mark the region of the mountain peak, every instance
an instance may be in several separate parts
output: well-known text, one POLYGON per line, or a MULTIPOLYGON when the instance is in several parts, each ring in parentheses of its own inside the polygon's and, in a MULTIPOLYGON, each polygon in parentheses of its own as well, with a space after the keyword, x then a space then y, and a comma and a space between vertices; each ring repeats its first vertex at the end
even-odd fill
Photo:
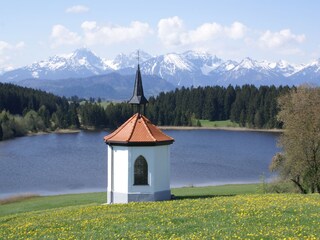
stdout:
POLYGON ((97 55, 90 50, 86 48, 81 48, 76 50, 68 56, 72 57, 70 58, 80 59, 84 58, 99 59, 101 60, 97 55))
MULTIPOLYGON (((121 53, 116 56, 113 60, 106 60, 105 62, 107 65, 115 70, 118 70, 122 68, 134 68, 137 66, 138 62, 138 52, 136 51, 134 51, 128 54, 122 53, 121 53)), ((142 63, 152 58, 153 57, 149 54, 143 51, 139 50, 139 62, 142 63)))
MULTIPOLYGON (((143 51, 139 51, 139 60, 142 74, 154 75, 162 78, 178 86, 192 86, 223 85, 234 84, 241 85, 245 84, 268 85, 293 84, 298 85, 301 81, 306 79, 312 82, 318 83, 320 79, 320 58, 308 64, 294 65, 282 60, 277 62, 259 61, 247 57, 238 62, 231 60, 225 61, 209 53, 202 51, 187 51, 183 53, 170 53, 153 57, 149 54, 143 51)), ((116 71, 117 73, 125 75, 134 74, 134 70, 138 64, 137 51, 134 51, 128 54, 121 53, 112 60, 103 60, 87 48, 80 48, 67 55, 57 55, 21 68, 8 71, 2 73, 0 81, 17 83, 22 80, 29 79, 53 79, 79 78, 105 74, 116 71)))
POLYGON ((185 59, 181 56, 175 53, 169 53, 164 56, 163 60, 165 64, 170 65, 170 67, 174 72, 176 68, 179 69, 191 71, 192 69, 192 64, 186 59, 185 59))
POLYGON ((91 53, 93 52, 89 49, 85 47, 81 47, 83 48, 79 48, 74 51, 74 53, 91 53))
POLYGON ((211 57, 211 53, 210 55, 209 53, 205 51, 195 50, 190 50, 185 52, 181 55, 195 57, 211 57))
POLYGON ((313 66, 320 66, 320 57, 319 59, 314 60, 308 65, 313 66))
POLYGON ((242 60, 239 64, 236 69, 238 70, 240 68, 250 69, 254 68, 257 64, 257 62, 248 57, 246 57, 246 58, 242 60))

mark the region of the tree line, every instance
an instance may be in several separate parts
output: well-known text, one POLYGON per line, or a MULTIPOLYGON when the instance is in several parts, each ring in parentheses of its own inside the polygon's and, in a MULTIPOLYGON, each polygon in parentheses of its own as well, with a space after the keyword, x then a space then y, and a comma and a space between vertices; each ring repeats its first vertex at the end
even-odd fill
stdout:
POLYGON ((41 131, 54 130, 58 128, 79 128, 80 124, 77 112, 78 104, 73 102, 69 102, 66 98, 56 96, 52 94, 42 91, 6 83, 0 83, 0 140, 3 140, 24 135, 30 132, 37 132, 41 131))
MULTIPOLYGON (((163 92, 154 98, 150 96, 145 115, 156 125, 183 126, 200 126, 199 119, 205 119, 213 121, 226 120, 230 119, 244 127, 259 128, 279 128, 282 124, 275 118, 278 112, 277 103, 277 98, 290 90, 289 87, 262 86, 258 88, 253 85, 235 86, 226 87, 214 86, 215 87, 182 88, 169 92, 163 92)), ((88 100, 80 99, 75 96, 70 98, 60 97, 46 92, 5 83, 0 83, 0 140, 24 135, 29 132, 50 131, 61 128, 106 128, 115 129, 130 117, 136 111, 127 103, 103 103, 92 98, 88 100)))
MULTIPOLYGON (((161 126, 200 126, 199 119, 206 119, 212 121, 228 120, 229 119, 243 127, 258 128, 281 128, 281 122, 277 120, 276 116, 278 112, 277 101, 278 97, 290 91, 290 87, 262 86, 258 88, 253 85, 238 86, 234 87, 230 85, 227 88, 218 86, 210 87, 186 88, 183 87, 174 91, 164 92, 155 97, 150 97, 147 105, 145 115, 155 124, 161 126)), ((127 103, 109 103, 105 108, 98 103, 90 101, 80 105, 78 110, 82 125, 88 126, 112 128, 116 128, 126 120, 134 113, 134 109, 127 103)))
POLYGON ((234 87, 230 85, 227 88, 218 86, 210 87, 186 88, 177 89, 171 92, 161 93, 156 97, 150 97, 147 109, 147 115, 151 121, 159 125, 173 125, 177 126, 184 125, 192 125, 199 124, 193 120, 200 119, 204 119, 212 121, 229 120, 238 123, 243 127, 258 128, 281 128, 281 122, 277 121, 276 116, 278 111, 277 104, 277 98, 291 90, 288 86, 283 87, 267 86, 262 86, 258 88, 253 85, 238 86, 234 87))

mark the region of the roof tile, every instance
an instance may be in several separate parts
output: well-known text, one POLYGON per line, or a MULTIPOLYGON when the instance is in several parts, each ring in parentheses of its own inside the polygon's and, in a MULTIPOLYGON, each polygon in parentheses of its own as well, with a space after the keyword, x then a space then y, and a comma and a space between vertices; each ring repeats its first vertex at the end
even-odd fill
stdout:
POLYGON ((112 133, 104 137, 104 141, 108 144, 135 145, 135 144, 140 145, 147 144, 145 145, 169 144, 173 143, 174 139, 165 134, 157 127, 151 123, 151 121, 141 114, 136 113, 117 129, 112 133))

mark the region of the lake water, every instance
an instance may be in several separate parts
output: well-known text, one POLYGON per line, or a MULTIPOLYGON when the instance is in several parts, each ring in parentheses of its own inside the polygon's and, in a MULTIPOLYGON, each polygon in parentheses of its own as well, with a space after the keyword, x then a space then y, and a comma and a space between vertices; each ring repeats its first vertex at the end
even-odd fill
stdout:
MULTIPOLYGON (((0 198, 15 194, 32 193, 44 195, 100 191, 106 191, 107 182, 107 147, 102 139, 108 132, 92 132, 82 131, 78 133, 62 134, 49 134, 17 138, 12 140, 0 142, 0 198)), ((166 133, 176 139, 171 148, 171 187, 217 185, 231 183, 248 183, 259 182, 262 175, 268 178, 272 177, 267 169, 273 155, 280 150, 276 145, 279 134, 275 133, 251 132, 212 130, 167 130, 166 133)))

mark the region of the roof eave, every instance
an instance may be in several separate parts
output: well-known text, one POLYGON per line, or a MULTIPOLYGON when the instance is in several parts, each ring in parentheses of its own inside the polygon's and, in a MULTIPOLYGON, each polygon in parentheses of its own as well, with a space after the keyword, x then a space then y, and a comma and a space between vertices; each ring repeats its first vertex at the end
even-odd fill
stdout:
POLYGON ((115 146, 155 146, 166 145, 170 145, 175 141, 173 140, 168 140, 164 141, 160 141, 144 142, 132 142, 114 141, 106 141, 104 142, 108 145, 115 146))

